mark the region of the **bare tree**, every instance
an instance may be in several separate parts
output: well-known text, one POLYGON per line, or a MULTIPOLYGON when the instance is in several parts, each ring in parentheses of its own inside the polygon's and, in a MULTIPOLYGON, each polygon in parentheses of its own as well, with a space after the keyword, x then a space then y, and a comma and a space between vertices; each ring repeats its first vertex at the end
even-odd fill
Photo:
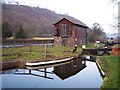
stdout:
POLYGON ((14 2, 18 5, 20 3, 18 2, 14 2))
POLYGON ((120 0, 111 0, 114 4, 118 4, 120 0))
POLYGON ((118 29, 117 37, 116 37, 119 41, 120 39, 120 0, 112 0, 112 3, 116 5, 118 5, 118 16, 117 14, 115 18, 114 18, 116 22, 115 23, 113 26, 117 31, 118 29))
POLYGON ((95 23, 94 23, 92 28, 93 29, 89 31, 88 35, 89 39, 88 37, 90 43, 91 42, 95 42, 96 40, 100 40, 101 41, 106 40, 106 34, 107 33, 103 32, 103 30, 100 25, 101 24, 95 23))

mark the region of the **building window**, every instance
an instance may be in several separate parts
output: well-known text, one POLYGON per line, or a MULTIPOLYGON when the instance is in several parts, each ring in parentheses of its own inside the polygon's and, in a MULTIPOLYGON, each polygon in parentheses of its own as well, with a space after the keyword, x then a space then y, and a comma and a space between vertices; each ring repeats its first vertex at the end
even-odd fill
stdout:
POLYGON ((57 29, 55 30, 54 31, 54 36, 58 36, 59 32, 58 34, 58 29, 57 29))
POLYGON ((64 24, 61 24, 60 29, 60 30, 61 33, 60 33, 63 37, 64 33, 64 24))
POLYGON ((61 30, 61 35, 64 36, 68 36, 70 32, 69 31, 69 25, 67 24, 61 24, 60 28, 61 30))
POLYGON ((66 35, 68 36, 70 32, 69 27, 68 23, 67 25, 66 23, 66 35))
POLYGON ((70 36, 72 36, 72 31, 70 31, 70 36))

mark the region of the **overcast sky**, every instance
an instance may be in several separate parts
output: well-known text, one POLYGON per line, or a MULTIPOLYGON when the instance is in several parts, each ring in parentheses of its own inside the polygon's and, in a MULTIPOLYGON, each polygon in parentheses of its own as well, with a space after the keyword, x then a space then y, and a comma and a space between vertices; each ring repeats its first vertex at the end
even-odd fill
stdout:
POLYGON ((110 0, 5 0, 3 1, 12 2, 19 2, 19 4, 23 4, 33 6, 38 6, 40 7, 49 9, 56 12, 56 13, 63 14, 67 14, 81 21, 91 28, 93 23, 99 23, 106 33, 113 33, 113 28, 110 26, 114 23, 114 19, 113 19, 117 13, 118 9, 117 11, 117 6, 112 4, 110 0))

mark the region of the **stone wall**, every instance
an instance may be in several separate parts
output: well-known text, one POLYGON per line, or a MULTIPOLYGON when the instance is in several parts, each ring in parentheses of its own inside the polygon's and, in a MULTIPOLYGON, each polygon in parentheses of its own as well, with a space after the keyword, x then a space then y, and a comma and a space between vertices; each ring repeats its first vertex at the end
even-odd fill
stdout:
POLYGON ((25 67, 25 63, 27 62, 24 61, 9 61, 5 62, 0 62, 0 70, 3 70, 15 68, 21 68, 25 67))
POLYGON ((57 46, 62 46, 62 38, 60 37, 55 37, 54 40, 54 45, 57 46))

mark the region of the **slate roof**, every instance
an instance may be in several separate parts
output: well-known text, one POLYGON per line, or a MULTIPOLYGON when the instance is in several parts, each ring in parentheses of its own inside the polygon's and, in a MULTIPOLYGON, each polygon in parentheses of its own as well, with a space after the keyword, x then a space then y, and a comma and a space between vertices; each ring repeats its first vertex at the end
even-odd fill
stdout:
POLYGON ((78 25, 88 28, 88 26, 79 20, 67 15, 61 15, 60 19, 58 20, 57 21, 55 24, 59 22, 60 21, 65 18, 66 19, 75 24, 78 25))

